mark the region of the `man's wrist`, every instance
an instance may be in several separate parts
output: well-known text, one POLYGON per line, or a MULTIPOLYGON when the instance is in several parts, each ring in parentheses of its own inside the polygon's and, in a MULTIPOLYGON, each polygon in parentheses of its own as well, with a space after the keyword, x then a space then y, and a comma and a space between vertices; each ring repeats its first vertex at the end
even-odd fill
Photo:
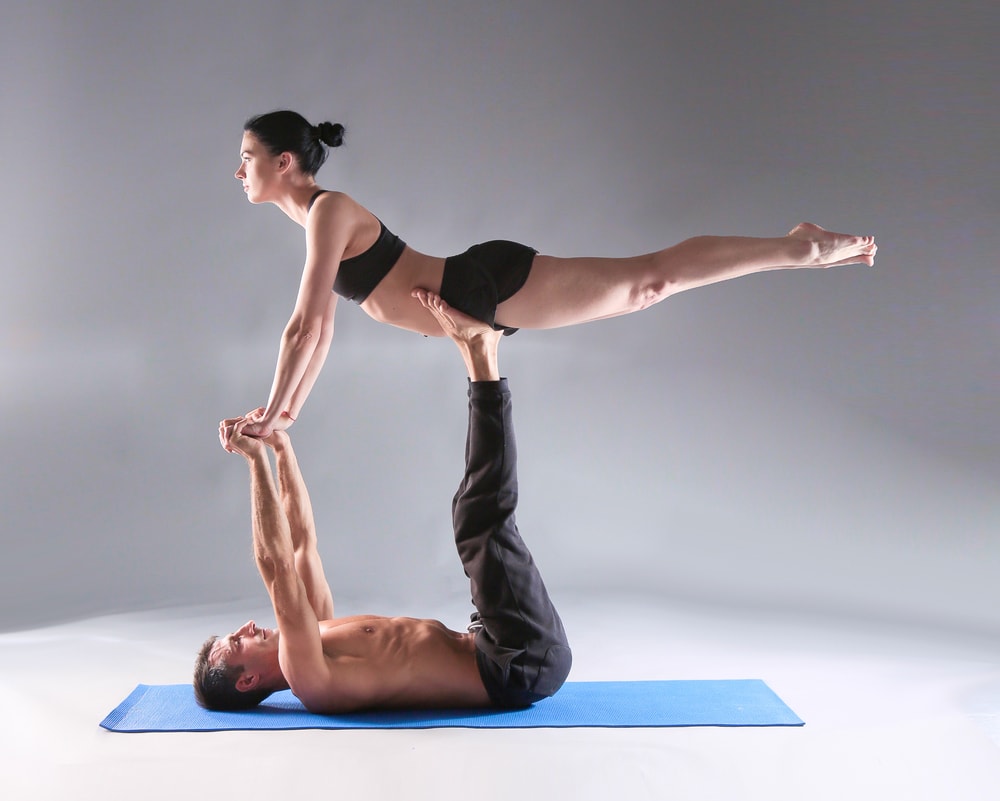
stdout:
POLYGON ((257 465, 261 463, 268 464, 266 452, 268 450, 262 441, 254 439, 254 445, 247 446, 243 454, 250 465, 252 470, 256 464, 257 465))

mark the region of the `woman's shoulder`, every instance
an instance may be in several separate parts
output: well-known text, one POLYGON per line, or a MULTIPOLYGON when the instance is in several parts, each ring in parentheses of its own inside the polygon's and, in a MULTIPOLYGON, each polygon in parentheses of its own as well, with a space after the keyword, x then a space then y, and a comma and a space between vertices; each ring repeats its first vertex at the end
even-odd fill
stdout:
POLYGON ((360 204, 344 192, 329 190, 321 190, 321 193, 316 196, 309 211, 308 224, 325 226, 334 221, 341 225, 348 225, 361 221, 372 214, 360 204))
POLYGON ((310 211, 321 208, 333 208, 337 209, 356 208, 360 208, 360 204, 344 192, 333 190, 326 190, 320 189, 314 196, 310 211))

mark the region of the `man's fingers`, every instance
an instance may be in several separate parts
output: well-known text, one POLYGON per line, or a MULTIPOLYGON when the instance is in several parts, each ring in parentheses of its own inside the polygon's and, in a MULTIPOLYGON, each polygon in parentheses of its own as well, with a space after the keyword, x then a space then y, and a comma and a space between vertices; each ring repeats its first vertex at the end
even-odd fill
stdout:
POLYGON ((226 451, 231 453, 236 452, 233 446, 233 440, 238 437, 242 436, 242 430, 249 422, 246 418, 242 417, 230 418, 220 421, 219 428, 219 437, 221 445, 226 451))

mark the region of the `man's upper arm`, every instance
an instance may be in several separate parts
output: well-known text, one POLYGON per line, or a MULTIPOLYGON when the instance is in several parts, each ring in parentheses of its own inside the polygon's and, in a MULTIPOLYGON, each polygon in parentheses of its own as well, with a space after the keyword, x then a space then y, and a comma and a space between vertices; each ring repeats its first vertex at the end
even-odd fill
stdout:
POLYGON ((331 590, 323 569, 322 563, 316 547, 315 535, 309 544, 297 549, 295 555, 295 567, 303 585, 310 605, 317 619, 322 620, 332 619, 334 615, 334 604, 331 590))
POLYGON ((279 657, 282 671, 292 690, 299 697, 313 693, 328 684, 329 670, 323 649, 318 620, 298 571, 293 564, 275 565, 273 584, 269 588, 280 636, 279 657))

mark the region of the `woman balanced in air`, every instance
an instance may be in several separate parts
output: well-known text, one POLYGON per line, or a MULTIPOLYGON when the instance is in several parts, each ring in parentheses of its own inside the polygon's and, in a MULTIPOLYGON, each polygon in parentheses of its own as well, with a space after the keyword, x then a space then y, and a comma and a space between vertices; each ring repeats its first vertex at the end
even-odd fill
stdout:
POLYGON ((261 437, 294 422, 322 368, 331 343, 338 296, 357 303, 373 319, 425 335, 442 336, 440 326, 414 295, 422 289, 438 293, 448 304, 511 334, 518 328, 539 329, 561 327, 639 311, 681 291, 765 270, 826 267, 856 263, 872 265, 876 251, 873 237, 837 234, 803 222, 781 237, 696 236, 654 253, 623 258, 553 257, 513 242, 495 241, 478 244, 459 256, 444 258, 419 253, 387 229, 374 214, 343 193, 320 188, 315 177, 330 148, 342 145, 344 127, 326 122, 314 126, 294 111, 277 111, 251 118, 244 126, 239 167, 235 174, 251 203, 272 203, 305 229, 306 259, 293 312, 282 336, 274 378, 266 406, 249 416, 254 420, 243 432, 261 437))

